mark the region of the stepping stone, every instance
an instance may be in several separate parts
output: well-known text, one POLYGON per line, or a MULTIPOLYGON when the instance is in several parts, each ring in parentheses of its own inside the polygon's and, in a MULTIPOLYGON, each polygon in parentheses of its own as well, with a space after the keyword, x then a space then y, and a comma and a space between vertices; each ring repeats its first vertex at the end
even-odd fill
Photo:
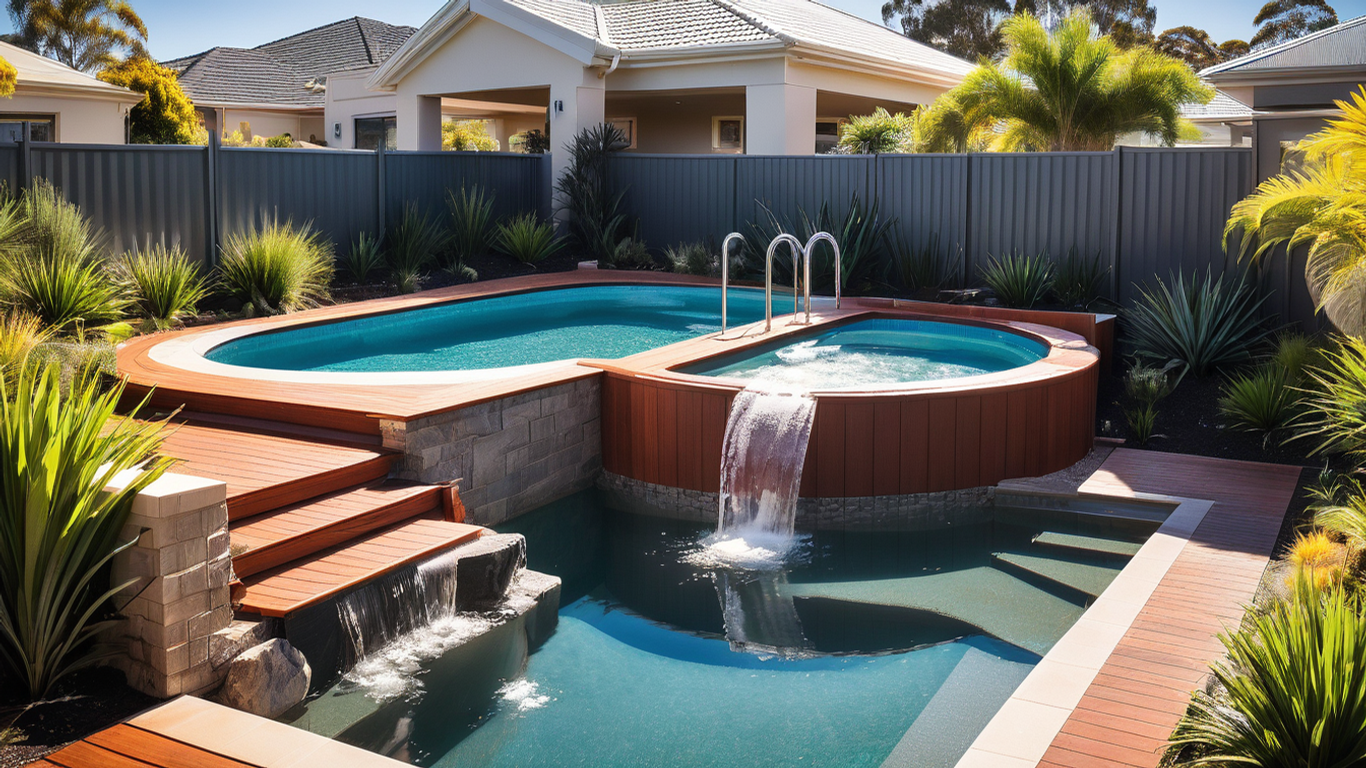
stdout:
POLYGON ((929 612, 970 624, 986 634, 1041 656, 1073 625, 1083 612, 1081 606, 1029 584, 994 567, 983 567, 905 578, 825 583, 789 584, 781 590, 794 597, 813 599, 817 598, 904 608, 929 612))
POLYGON ((1076 591, 1093 598, 1098 597, 1110 584, 1123 567, 1119 564, 1113 567, 1017 553, 995 553, 992 564, 1021 570, 1032 576, 1076 591))
POLYGON ((1104 538, 1053 532, 1044 532, 1034 538, 1033 543, 1050 547, 1103 554, 1131 557, 1141 549, 1143 544, 1104 538))

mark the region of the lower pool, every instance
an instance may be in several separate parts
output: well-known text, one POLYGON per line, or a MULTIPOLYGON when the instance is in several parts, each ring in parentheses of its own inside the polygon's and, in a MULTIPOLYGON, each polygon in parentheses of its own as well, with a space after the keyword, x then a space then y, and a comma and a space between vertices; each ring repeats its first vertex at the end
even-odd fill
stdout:
POLYGON ((876 386, 964 377, 998 372, 1032 363, 1048 355, 1047 345, 1016 333, 976 325, 912 319, 874 319, 850 323, 810 336, 719 357, 679 369, 685 373, 733 378, 752 382, 796 386, 808 390, 876 386))
POLYGON ((526 534, 530 567, 564 579, 559 626, 539 649, 528 649, 513 630, 433 660, 409 660, 395 668, 423 682, 364 723, 334 734, 340 739, 426 766, 905 766, 950 768, 1033 667, 1119 571, 1157 523, 1062 512, 1004 509, 973 517, 987 522, 911 534, 824 531, 800 536, 781 563, 753 569, 729 567, 710 555, 711 527, 612 509, 590 490, 504 524, 500 530, 526 534))

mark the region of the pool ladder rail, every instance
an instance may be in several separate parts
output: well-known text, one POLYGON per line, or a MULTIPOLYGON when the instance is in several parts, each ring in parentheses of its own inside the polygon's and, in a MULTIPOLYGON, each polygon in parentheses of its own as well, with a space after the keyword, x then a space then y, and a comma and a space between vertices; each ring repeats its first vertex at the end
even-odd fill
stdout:
MULTIPOLYGON (((836 310, 841 307, 842 279, 842 266, 839 245, 830 233, 822 231, 814 233, 804 246, 797 237, 784 232, 772 240, 766 252, 765 267, 765 334, 771 330, 772 312, 772 272, 773 258, 780 245, 787 244, 793 255, 794 299, 793 319, 789 324, 809 325, 811 321, 811 254, 816 242, 827 242, 833 250, 835 259, 835 292, 836 310), (797 320, 799 295, 805 308, 804 321, 797 320)), ((724 238, 721 256, 722 298, 722 337, 728 329, 728 311, 729 257, 731 243, 735 241, 743 242, 744 236, 737 232, 732 232, 724 238)))

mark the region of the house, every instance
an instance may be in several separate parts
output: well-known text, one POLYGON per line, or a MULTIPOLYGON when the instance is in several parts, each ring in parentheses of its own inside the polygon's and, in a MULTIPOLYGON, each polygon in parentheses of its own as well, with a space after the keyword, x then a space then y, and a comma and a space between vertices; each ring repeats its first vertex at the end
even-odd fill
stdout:
POLYGON ((1326 120, 1338 114, 1334 101, 1346 99, 1366 82, 1366 15, 1282 44, 1262 49, 1204 70, 1201 75, 1226 94, 1251 109, 1250 121, 1253 136, 1255 177, 1260 181, 1278 174, 1287 161, 1293 162, 1296 142, 1324 127, 1326 120))
MULTIPOLYGON (((1253 110, 1218 89, 1208 104, 1188 103, 1181 106, 1180 115, 1193 124, 1199 131, 1199 138, 1194 140, 1179 140, 1176 146, 1221 147, 1251 147, 1251 123, 1253 110)), ((1146 133, 1132 133, 1121 137, 1116 143, 1125 146, 1162 146, 1161 137, 1146 133)))
POLYGON ((557 167, 563 165, 563 144, 578 131, 607 119, 624 130, 630 151, 651 153, 809 155, 834 144, 841 120, 880 107, 903 112, 927 102, 960 82, 973 65, 911 40, 887 28, 809 0, 633 0, 602 4, 573 0, 451 0, 399 48, 369 79, 368 87, 395 95, 398 148, 425 151, 440 147, 441 103, 450 98, 544 110, 557 167))
POLYGON ((0 141, 16 141, 21 135, 23 122, 30 124, 30 135, 33 140, 99 144, 125 144, 127 139, 127 116, 132 107, 142 100, 142 94, 103 82, 94 77, 36 53, 0 42, 0 53, 17 71, 16 89, 12 97, 0 100, 0 141))

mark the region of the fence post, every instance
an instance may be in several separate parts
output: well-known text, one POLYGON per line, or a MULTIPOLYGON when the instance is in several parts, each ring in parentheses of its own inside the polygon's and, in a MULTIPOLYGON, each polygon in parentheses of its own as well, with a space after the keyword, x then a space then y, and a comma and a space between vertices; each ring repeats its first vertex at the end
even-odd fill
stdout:
POLYGON ((220 140, 216 129, 209 132, 205 155, 205 174, 206 192, 205 196, 206 212, 206 230, 207 250, 205 256, 205 264, 211 268, 217 265, 220 244, 219 229, 220 224, 218 199, 219 184, 220 140))
POLYGON ((969 287, 968 281, 970 276, 969 262, 972 258, 972 236, 973 232, 972 219, 972 204, 974 164, 973 154, 969 152, 964 154, 966 170, 965 174, 963 215, 964 219, 963 256, 960 261, 961 276, 959 286, 965 289, 969 287))
POLYGON ((378 242, 383 242, 387 219, 387 194, 386 183, 387 179, 386 160, 387 151, 385 137, 381 136, 375 153, 377 194, 376 229, 375 237, 378 242))
POLYGON ((1122 212, 1123 202, 1123 145, 1116 145, 1113 153, 1115 166, 1113 175, 1114 179, 1113 189, 1114 201, 1111 250, 1111 293, 1113 300, 1118 304, 1121 300, 1120 292, 1122 287, 1120 282, 1121 260, 1120 247, 1123 222, 1122 212))
POLYGON ((18 186, 19 190, 25 190, 29 188, 32 182, 32 154, 31 123, 23 120, 20 125, 19 154, 19 173, 18 186))

